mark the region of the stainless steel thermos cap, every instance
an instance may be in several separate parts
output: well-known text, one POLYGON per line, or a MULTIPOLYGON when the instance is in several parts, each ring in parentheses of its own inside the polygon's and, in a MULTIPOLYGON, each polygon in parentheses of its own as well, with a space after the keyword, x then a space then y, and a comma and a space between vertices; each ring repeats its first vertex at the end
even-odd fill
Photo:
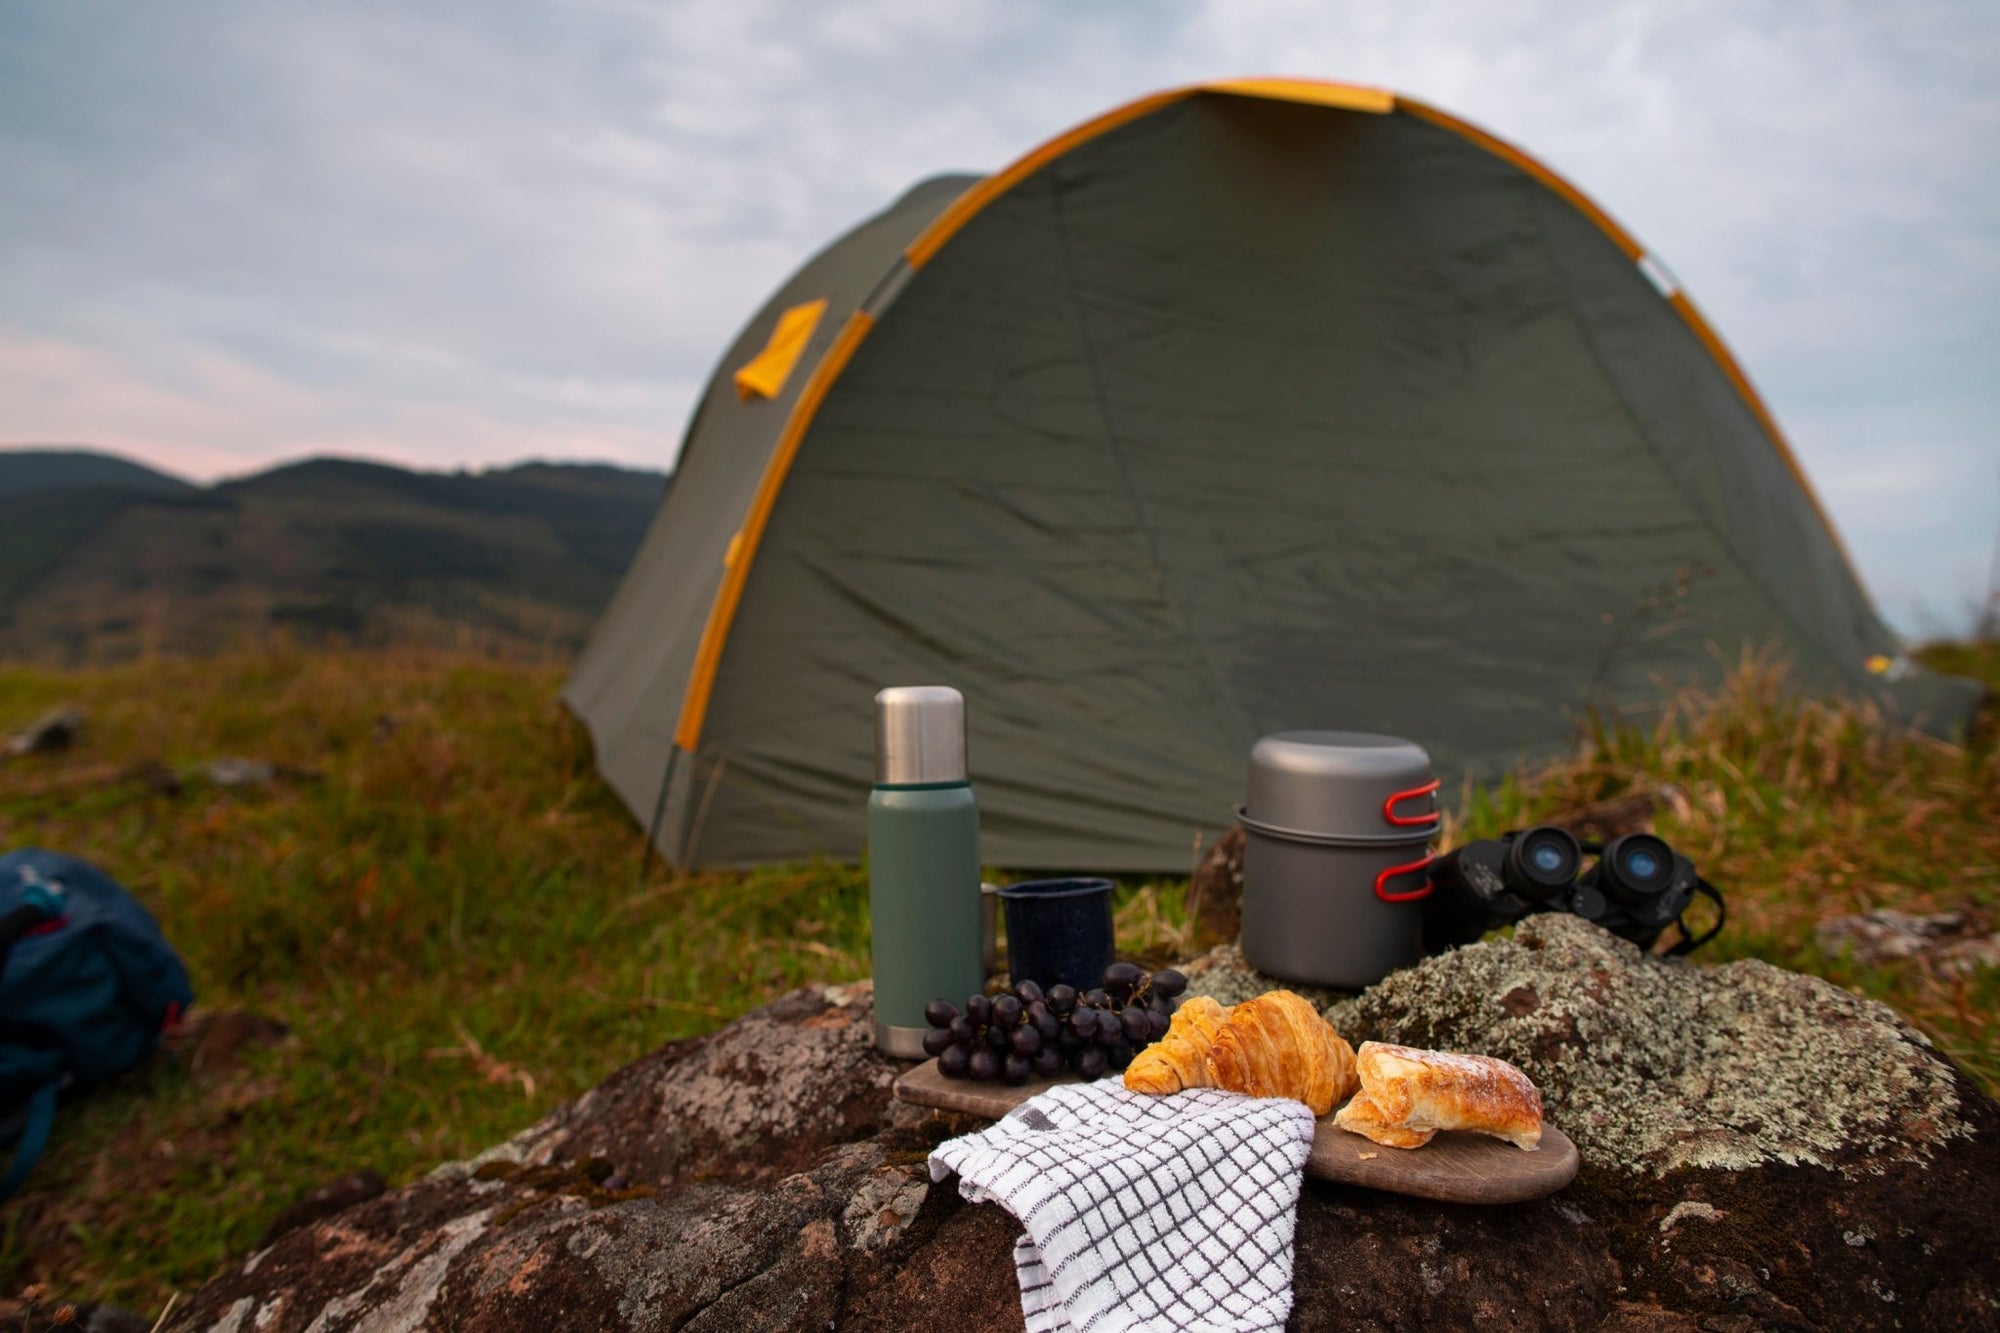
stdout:
POLYGON ((882 689, 876 696, 876 784, 899 786, 967 781, 964 696, 949 686, 905 686, 882 689))

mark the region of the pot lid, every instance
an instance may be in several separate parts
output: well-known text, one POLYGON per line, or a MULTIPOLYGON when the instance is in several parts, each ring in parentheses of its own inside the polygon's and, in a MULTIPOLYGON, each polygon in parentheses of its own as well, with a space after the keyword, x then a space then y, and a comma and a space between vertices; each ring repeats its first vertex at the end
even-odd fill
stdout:
POLYGON ((1436 788, 1427 751, 1413 742, 1395 737, 1363 732, 1304 730, 1273 733, 1258 740, 1251 751, 1245 813, 1262 824, 1314 834, 1427 836, 1437 828, 1436 788))

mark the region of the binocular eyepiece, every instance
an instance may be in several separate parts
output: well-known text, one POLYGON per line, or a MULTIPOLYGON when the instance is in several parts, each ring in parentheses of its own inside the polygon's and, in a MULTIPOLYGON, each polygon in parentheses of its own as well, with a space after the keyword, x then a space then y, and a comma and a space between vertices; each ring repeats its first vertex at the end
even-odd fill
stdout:
POLYGON ((1505 850, 1502 865, 1502 882, 1512 891, 1532 901, 1546 902, 1574 887, 1583 856, 1578 840, 1565 830, 1554 826, 1539 826, 1531 829, 1505 835, 1500 844, 1505 850))
MULTIPOLYGON (((1585 843, 1558 825, 1542 825, 1467 844, 1435 860, 1429 872, 1434 891, 1424 902, 1424 946, 1428 954, 1478 940, 1484 933, 1537 912, 1565 911, 1587 918, 1648 950, 1668 924, 1678 921, 1697 891, 1705 892, 1721 911, 1721 897, 1701 879, 1693 864, 1654 834, 1627 834, 1603 844, 1585 843), (1582 868, 1587 854, 1597 858, 1587 871, 1582 868)), ((1682 928, 1683 939, 1673 952, 1684 952, 1713 937, 1721 922, 1698 940, 1682 928)))

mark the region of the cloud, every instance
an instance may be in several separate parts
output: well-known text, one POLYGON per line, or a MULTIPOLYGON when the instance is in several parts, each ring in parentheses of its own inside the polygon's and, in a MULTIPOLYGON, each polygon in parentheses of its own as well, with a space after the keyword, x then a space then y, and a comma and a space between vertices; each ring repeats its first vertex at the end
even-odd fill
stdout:
POLYGON ((1385 85, 1432 101, 1526 147, 1579 184, 1665 259, 1728 340, 1775 410, 1892 617, 1906 621, 1926 559, 1969 594, 1962 553, 1985 546, 1992 526, 1961 501, 2000 466, 2000 403, 1983 386, 2000 351, 2000 176, 1988 163, 2000 133, 2000 10, 1956 4, 1572 3, 1369 5, 1273 0, 1077 5, 1048 1, 570 0, 353 0, 300 6, 24 0, 0 16, 0 332, 49 371, 1 368, 0 439, 99 438, 200 473, 338 445, 441 467, 554 449, 664 466, 716 358, 773 287, 828 240, 927 174, 996 168, 1064 127, 1154 88, 1227 74, 1288 73, 1385 85), (1866 477, 1882 438, 1898 440, 1910 512, 1932 514, 1931 528, 1891 516, 1866 477))

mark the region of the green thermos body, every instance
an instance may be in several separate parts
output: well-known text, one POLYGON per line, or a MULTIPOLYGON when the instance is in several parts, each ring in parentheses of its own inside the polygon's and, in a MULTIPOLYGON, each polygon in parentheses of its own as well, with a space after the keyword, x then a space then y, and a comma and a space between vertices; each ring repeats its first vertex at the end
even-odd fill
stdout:
POLYGON ((867 823, 876 1034, 879 1050, 898 1058, 922 1059, 925 1004, 939 997, 961 1005, 985 983, 977 804, 965 771, 963 699, 955 689, 931 686, 886 688, 877 697, 877 780, 868 800, 867 823))

